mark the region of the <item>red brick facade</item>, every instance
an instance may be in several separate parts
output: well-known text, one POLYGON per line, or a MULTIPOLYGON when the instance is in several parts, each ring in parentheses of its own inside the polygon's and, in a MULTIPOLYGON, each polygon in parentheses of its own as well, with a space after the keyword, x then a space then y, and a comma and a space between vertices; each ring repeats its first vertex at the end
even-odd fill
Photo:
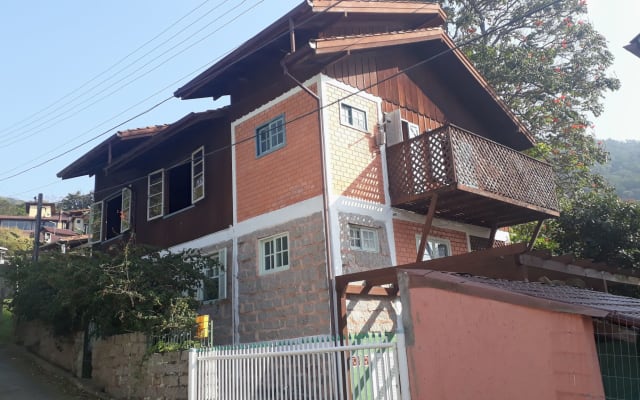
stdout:
MULTIPOLYGON (((412 263, 416 261, 417 252, 416 247, 416 235, 421 235, 423 226, 422 224, 402 220, 394 219, 393 222, 395 241, 397 265, 412 263)), ((429 236, 449 240, 451 244, 451 249, 452 255, 456 255, 463 254, 468 252, 467 234, 463 232, 432 226, 429 236)))

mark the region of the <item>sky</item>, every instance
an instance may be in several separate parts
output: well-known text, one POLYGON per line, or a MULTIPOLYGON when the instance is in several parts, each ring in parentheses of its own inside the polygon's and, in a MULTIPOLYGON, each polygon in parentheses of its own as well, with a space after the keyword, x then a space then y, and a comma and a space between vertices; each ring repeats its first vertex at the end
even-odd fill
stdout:
MULTIPOLYGON (((42 192, 46 201, 58 201, 68 193, 92 191, 94 178, 84 177, 62 181, 55 174, 117 131, 172 122, 191 112, 216 108, 224 104, 207 99, 183 101, 172 97, 173 92, 207 67, 297 5, 302 0, 114 0, 107 2, 33 0, 29 1, 0 1, 0 87, 4 94, 0 100, 0 196, 28 200, 42 192)), ((636 22, 640 16, 640 0, 589 0, 589 19, 609 41, 609 45, 616 58, 612 71, 622 82, 621 90, 606 96, 604 114, 595 120, 595 135, 599 138, 640 139, 631 117, 636 109, 634 95, 640 87, 640 60, 621 48, 640 31, 636 22)))

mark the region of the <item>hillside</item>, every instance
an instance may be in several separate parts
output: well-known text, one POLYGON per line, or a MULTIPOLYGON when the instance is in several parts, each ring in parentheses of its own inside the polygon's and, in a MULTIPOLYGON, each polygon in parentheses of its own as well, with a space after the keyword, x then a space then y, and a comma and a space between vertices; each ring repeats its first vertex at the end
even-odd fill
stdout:
POLYGON ((610 162, 603 166, 597 168, 597 172, 601 173, 607 180, 612 185, 616 188, 616 191, 621 198, 628 199, 640 200, 640 141, 620 141, 608 139, 603 141, 605 148, 610 154, 610 162))
POLYGON ((0 196, 0 215, 26 215, 25 205, 24 201, 0 196))

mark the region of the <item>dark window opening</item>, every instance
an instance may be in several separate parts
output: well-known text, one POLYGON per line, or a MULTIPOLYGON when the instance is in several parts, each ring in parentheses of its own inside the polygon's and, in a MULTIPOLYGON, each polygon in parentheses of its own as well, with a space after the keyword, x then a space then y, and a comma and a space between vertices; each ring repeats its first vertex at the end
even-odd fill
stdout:
POLYGON ((120 235, 121 223, 122 194, 106 201, 105 220, 105 226, 106 230, 105 235, 105 240, 113 238, 120 235))
POLYGON ((167 171, 168 189, 169 214, 191 206, 191 163, 185 163, 167 171))

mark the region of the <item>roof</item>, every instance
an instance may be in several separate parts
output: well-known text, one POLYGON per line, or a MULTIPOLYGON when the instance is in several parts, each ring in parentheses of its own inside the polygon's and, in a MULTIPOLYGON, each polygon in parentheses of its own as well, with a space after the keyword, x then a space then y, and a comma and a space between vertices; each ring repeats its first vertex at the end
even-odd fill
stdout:
POLYGON ((299 33, 303 30, 309 31, 320 30, 336 22, 342 16, 356 17, 368 20, 389 14, 402 15, 403 20, 421 26, 439 26, 446 20, 446 15, 438 4, 407 0, 403 1, 381 1, 359 0, 355 1, 341 0, 313 0, 303 2, 259 33, 247 41, 221 60, 180 88, 173 94, 177 97, 187 99, 207 97, 221 97, 223 93, 210 93, 209 83, 218 78, 251 56, 259 56, 259 53, 271 46, 275 46, 277 41, 284 40, 288 42, 291 25, 299 33))
POLYGON ((57 176, 63 179, 67 179, 85 175, 92 175, 101 169, 107 168, 112 169, 122 165, 166 139, 195 124, 205 120, 218 118, 225 114, 226 107, 202 112, 191 112, 179 120, 173 123, 120 131, 95 147, 59 172, 57 176))
POLYGON ((640 299, 616 295, 608 293, 565 285, 559 285, 536 282, 510 281, 472 276, 464 276, 464 279, 508 291, 542 299, 551 300, 606 311, 609 316, 620 316, 626 319, 633 319, 640 322, 640 299))
POLYGON ((53 234, 57 236, 77 236, 78 234, 77 232, 70 230, 51 227, 46 226, 42 228, 42 232, 52 233, 53 234))

